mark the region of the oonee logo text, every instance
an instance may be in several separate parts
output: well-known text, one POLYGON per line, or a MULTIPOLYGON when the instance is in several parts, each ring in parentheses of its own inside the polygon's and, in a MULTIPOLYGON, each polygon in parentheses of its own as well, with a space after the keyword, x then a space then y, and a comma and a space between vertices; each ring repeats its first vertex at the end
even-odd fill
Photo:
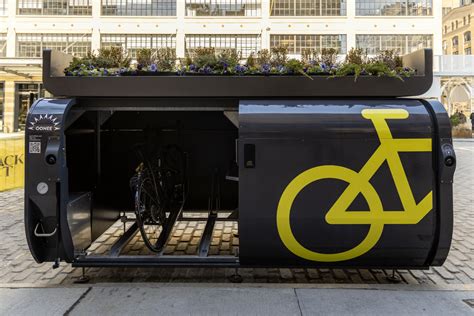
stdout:
POLYGON ((44 115, 38 115, 32 118, 29 123, 28 129, 32 131, 43 132, 51 132, 59 130, 59 123, 58 118, 52 115, 48 115, 46 114, 44 115))

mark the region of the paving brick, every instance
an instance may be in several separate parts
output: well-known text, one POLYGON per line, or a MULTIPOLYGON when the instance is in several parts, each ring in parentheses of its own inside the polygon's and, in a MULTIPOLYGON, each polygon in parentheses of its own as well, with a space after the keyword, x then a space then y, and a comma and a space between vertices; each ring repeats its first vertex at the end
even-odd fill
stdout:
POLYGON ((309 278, 313 279, 317 279, 321 277, 320 276, 319 273, 317 269, 307 269, 307 273, 309 277, 309 278))
POLYGON ((293 279, 293 274, 290 269, 285 268, 281 268, 280 270, 280 274, 281 278, 286 280, 293 279))

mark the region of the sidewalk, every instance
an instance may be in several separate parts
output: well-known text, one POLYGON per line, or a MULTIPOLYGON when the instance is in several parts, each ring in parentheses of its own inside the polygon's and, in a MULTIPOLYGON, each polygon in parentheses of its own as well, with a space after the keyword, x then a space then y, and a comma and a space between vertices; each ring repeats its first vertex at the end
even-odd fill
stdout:
POLYGON ((223 314, 241 315, 405 315, 472 315, 474 311, 474 286, 459 286, 453 289, 417 286, 405 286, 344 288, 340 286, 325 286, 255 285, 251 286, 212 284, 207 286, 200 284, 159 284, 155 285, 145 284, 99 284, 89 287, 23 288, 0 288, 0 314, 5 315, 115 315, 119 314, 126 315, 134 314, 141 315, 180 315, 184 314, 213 315, 223 314))

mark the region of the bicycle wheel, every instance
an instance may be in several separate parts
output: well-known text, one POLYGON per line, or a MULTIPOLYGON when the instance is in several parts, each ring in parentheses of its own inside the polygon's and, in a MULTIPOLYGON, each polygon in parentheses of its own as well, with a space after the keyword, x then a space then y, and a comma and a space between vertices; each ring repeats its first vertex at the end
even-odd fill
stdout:
POLYGON ((186 155, 178 146, 170 145, 163 150, 161 157, 161 168, 162 190, 166 198, 169 211, 174 212, 181 210, 184 205, 186 197, 187 184, 186 177, 186 155))
POLYGON ((330 262, 343 261, 355 258, 364 254, 374 247, 382 235, 384 224, 374 220, 382 212, 383 208, 380 198, 372 185, 358 173, 350 169, 341 166, 329 165, 325 165, 308 169, 297 176, 291 181, 285 189, 280 199, 277 210, 277 228, 280 238, 287 249, 296 255, 307 260, 325 262, 330 262), (368 233, 365 237, 358 245, 351 249, 338 253, 321 253, 305 248, 296 238, 292 231, 290 221, 290 217, 293 203, 299 193, 308 185, 314 182, 325 179, 334 179, 343 181, 349 184, 349 185, 330 209, 326 215, 326 221, 330 224, 365 224, 370 225, 368 233), (363 215, 367 215, 371 219, 364 223, 348 220, 347 209, 356 197, 360 192, 368 204, 369 210, 365 211, 363 215))
POLYGON ((142 237, 145 244, 151 251, 158 252, 162 250, 157 245, 157 241, 163 228, 162 227, 166 220, 166 216, 165 212, 162 208, 161 202, 157 200, 153 183, 150 177, 146 176, 146 171, 145 175, 139 176, 136 181, 135 200, 135 206, 136 220, 142 237))

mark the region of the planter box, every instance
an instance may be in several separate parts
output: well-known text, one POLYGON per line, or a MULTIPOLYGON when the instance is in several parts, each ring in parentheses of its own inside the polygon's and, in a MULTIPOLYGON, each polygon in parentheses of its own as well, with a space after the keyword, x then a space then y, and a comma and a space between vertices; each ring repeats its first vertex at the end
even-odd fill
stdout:
POLYGON ((72 56, 57 51, 45 50, 43 54, 43 79, 44 87, 55 96, 92 97, 208 97, 255 98, 296 98, 319 97, 393 97, 414 96, 423 94, 431 87, 433 78, 433 58, 431 49, 425 49, 403 56, 403 65, 417 70, 417 74, 402 81, 396 78, 368 76, 360 76, 355 83, 353 76, 334 78, 329 78, 325 76, 314 76, 312 80, 304 76, 225 76, 213 75, 179 76, 175 75, 159 76, 128 76, 106 77, 75 77, 65 76, 63 71, 70 63, 72 56))
POLYGON ((453 138, 472 138, 473 131, 472 130, 467 124, 463 124, 452 128, 452 134, 453 138))

